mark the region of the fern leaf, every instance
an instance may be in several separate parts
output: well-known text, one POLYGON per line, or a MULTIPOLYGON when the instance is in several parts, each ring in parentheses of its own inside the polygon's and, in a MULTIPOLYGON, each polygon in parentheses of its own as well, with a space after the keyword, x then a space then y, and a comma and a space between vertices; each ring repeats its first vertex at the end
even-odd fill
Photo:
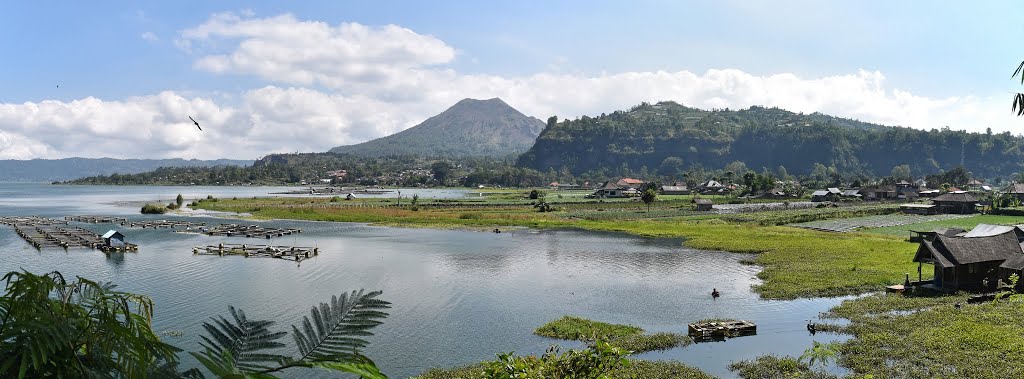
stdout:
POLYGON ((204 322, 203 326, 209 336, 202 336, 200 344, 206 351, 200 361, 212 371, 216 368, 222 370, 236 367, 244 372, 251 372, 263 370, 270 368, 267 364, 281 362, 288 357, 266 351, 286 346, 278 341, 287 332, 271 332, 268 328, 275 322, 263 320, 249 320, 243 311, 228 307, 234 321, 229 320, 222 316, 218 318, 211 318, 213 323, 204 322))
POLYGON ((311 309, 310 316, 304 317, 300 328, 293 325, 293 336, 300 353, 299 362, 321 362, 325 361, 346 362, 357 362, 360 356, 357 352, 369 343, 360 337, 372 336, 369 330, 381 324, 381 320, 388 315, 381 310, 390 308, 390 303, 375 298, 383 292, 377 291, 366 293, 361 290, 337 296, 333 296, 330 303, 323 303, 311 309))

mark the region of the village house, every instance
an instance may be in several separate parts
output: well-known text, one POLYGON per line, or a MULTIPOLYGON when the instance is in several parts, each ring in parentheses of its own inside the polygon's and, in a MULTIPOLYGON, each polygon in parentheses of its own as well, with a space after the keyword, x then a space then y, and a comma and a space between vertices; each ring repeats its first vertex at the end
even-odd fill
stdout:
POLYGON ((691 201, 696 207, 696 211, 711 211, 713 207, 713 203, 711 199, 695 198, 691 201))
POLYGON ((864 200, 888 200, 897 198, 897 194, 896 187, 891 185, 880 185, 876 186, 861 187, 860 192, 864 200))
POLYGON ((708 180, 710 181, 700 183, 697 187, 700 193, 717 193, 726 191, 726 186, 719 182, 715 180, 708 180))
POLYGON ((834 201, 838 201, 842 192, 835 188, 831 188, 824 190, 820 190, 814 191, 811 195, 810 201, 815 202, 834 201))
POLYGON ((932 203, 936 206, 938 213, 953 214, 967 214, 976 212, 978 199, 968 193, 960 191, 961 192, 951 192, 940 195, 932 199, 932 203))
POLYGON ((1012 183, 1001 191, 1003 194, 1012 196, 1018 200, 1018 202, 1024 203, 1024 183, 1012 183))
POLYGON ((932 233, 922 233, 920 244, 913 261, 919 263, 918 271, 921 278, 923 264, 933 264, 934 278, 930 287, 945 292, 951 292, 960 290, 979 291, 990 291, 995 289, 999 280, 1005 280, 1011 273, 1020 273, 1024 266, 1024 251, 1021 247, 1020 241, 1024 235, 1019 228, 990 225, 980 225, 969 233, 957 235, 936 232, 932 233))
POLYGON ((640 186, 645 183, 643 180, 632 178, 620 178, 615 184, 621 187, 626 188, 632 187, 635 188, 640 186))
POLYGON ((684 184, 682 185, 667 185, 661 186, 660 193, 664 195, 686 195, 690 193, 688 187, 684 184))
POLYGON ((625 188, 617 184, 610 181, 607 181, 591 195, 594 197, 601 198, 622 198, 629 196, 624 192, 630 188, 625 188))

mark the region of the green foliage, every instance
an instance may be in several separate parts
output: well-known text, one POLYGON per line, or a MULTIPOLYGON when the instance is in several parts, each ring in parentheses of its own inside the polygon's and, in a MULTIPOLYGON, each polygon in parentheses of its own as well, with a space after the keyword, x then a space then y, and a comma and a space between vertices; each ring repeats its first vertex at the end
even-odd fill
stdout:
POLYGON ((648 208, 648 212, 650 212, 650 205, 657 199, 657 194, 654 189, 648 188, 641 194, 641 200, 646 204, 648 208))
POLYGON ((535 189, 531 190, 528 196, 529 199, 538 199, 542 196, 541 195, 540 191, 539 191, 535 189))
POLYGON ((562 318, 549 322, 535 330, 534 334, 553 338, 593 342, 594 341, 605 341, 612 345, 634 352, 643 352, 664 349, 691 344, 692 340, 688 336, 671 333, 665 333, 645 334, 644 330, 634 326, 605 323, 572 316, 563 316, 562 318))
MULTIPOLYGON (((663 361, 629 360, 629 364, 620 367, 608 373, 609 378, 667 379, 713 379, 713 377, 697 369, 675 361, 663 361)), ((485 362, 471 365, 452 369, 431 369, 412 379, 484 379, 485 362)), ((507 379, 507 376, 500 379, 507 379)))
POLYGON ((144 296, 116 291, 114 285, 94 282, 81 278, 69 283, 58 271, 41 276, 25 272, 10 272, 3 277, 6 286, 0 304, 0 377, 11 378, 66 377, 150 377, 152 367, 175 364, 177 349, 161 341, 151 330, 152 301, 144 296))
MULTIPOLYGON (((1018 117, 1020 116, 1024 116, 1024 93, 1016 93, 1012 104, 1011 111, 1016 113, 1018 117)), ((1024 61, 1022 61, 1011 77, 1021 76, 1021 81, 1024 85, 1024 61)))
POLYGON ((826 366, 837 359, 839 355, 839 350, 840 343, 837 342, 821 343, 817 341, 813 341, 813 346, 807 349, 801 356, 799 360, 802 362, 806 362, 808 366, 813 367, 816 365, 826 366))
POLYGON ((545 324, 535 330, 534 334, 547 337, 571 340, 582 340, 587 341, 602 340, 606 340, 644 333, 644 330, 636 326, 613 324, 590 320, 583 318, 571 316, 563 316, 563 317, 545 324))
POLYGON ((728 368, 738 374, 740 378, 749 379, 783 378, 792 379, 837 379, 836 376, 823 372, 813 370, 810 365, 799 361, 791 357, 780 357, 772 355, 762 355, 753 360, 746 360, 732 363, 728 368))
POLYGON ((629 352, 598 340, 593 346, 579 350, 570 350, 560 354, 558 346, 551 346, 543 355, 516 356, 512 353, 498 354, 498 360, 484 364, 483 378, 492 379, 516 378, 531 379, 614 379, 609 374, 614 371, 629 366, 629 362, 626 358, 629 352))
POLYGON ((369 343, 361 338, 372 335, 370 330, 380 324, 387 314, 381 311, 390 307, 388 302, 377 299, 381 291, 366 293, 360 290, 332 297, 331 302, 312 308, 310 316, 304 317, 301 326, 292 326, 292 335, 298 351, 298 357, 284 356, 267 351, 285 346, 278 341, 287 332, 272 332, 268 329, 275 322, 262 320, 249 320, 244 313, 233 308, 229 308, 234 321, 221 317, 203 325, 210 337, 203 336, 203 353, 190 353, 215 375, 222 377, 240 377, 273 378, 268 374, 292 367, 316 367, 358 374, 364 378, 386 378, 369 359, 358 352, 369 343))
POLYGON ((182 195, 180 194, 178 194, 175 200, 175 202, 179 208, 183 205, 184 201, 184 199, 182 195))
POLYGON ((851 322, 841 330, 856 337, 841 344, 839 363, 859 375, 872 375, 876 377, 925 378, 953 377, 962 378, 993 378, 1018 376, 1024 364, 1024 341, 1020 337, 1024 332, 1024 301, 1012 297, 1008 300, 978 304, 964 304, 967 295, 924 297, 907 297, 896 295, 873 295, 846 301, 830 312, 829 317, 843 317, 851 322))
POLYGON ((912 171, 921 173, 952 169, 961 163, 962 155, 967 170, 981 177, 1005 176, 1021 171, 1024 160, 1024 137, 1007 133, 994 134, 965 132, 943 128, 928 131, 903 127, 889 127, 818 114, 798 114, 775 108, 753 107, 743 110, 725 110, 707 111, 688 107, 672 102, 662 102, 657 104, 642 104, 627 111, 618 111, 598 117, 583 116, 575 120, 563 120, 546 128, 531 149, 519 157, 518 166, 543 171, 565 167, 574 175, 603 171, 611 173, 623 167, 661 167, 667 158, 676 158, 691 164, 690 171, 696 171, 700 167, 722 167, 736 161, 745 163, 739 170, 726 169, 738 177, 747 171, 747 167, 786 167, 789 174, 811 175, 809 184, 833 186, 841 173, 861 173, 876 176, 888 175, 894 166, 907 164, 912 171))
POLYGON ((149 204, 145 204, 141 209, 141 214, 163 214, 167 212, 167 208, 161 205, 149 204))

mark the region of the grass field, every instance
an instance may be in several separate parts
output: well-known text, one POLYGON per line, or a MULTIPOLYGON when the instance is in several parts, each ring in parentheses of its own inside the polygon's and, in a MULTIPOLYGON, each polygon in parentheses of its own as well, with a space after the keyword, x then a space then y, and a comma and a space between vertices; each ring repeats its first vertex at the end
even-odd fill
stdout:
POLYGON ((1024 216, 981 215, 976 215, 963 218, 952 219, 933 221, 872 229, 866 231, 870 233, 882 234, 905 237, 909 236, 910 231, 929 231, 940 228, 946 228, 955 227, 969 230, 980 224, 1014 225, 1024 223, 1024 216))
POLYGON ((934 297, 908 297, 881 294, 847 301, 831 311, 831 316, 850 319, 851 324, 840 329, 857 337, 841 344, 839 363, 860 375, 868 374, 880 378, 1001 378, 1018 377, 1024 374, 1024 302, 1018 298, 980 304, 964 304, 958 308, 954 304, 966 302, 965 295, 934 297))

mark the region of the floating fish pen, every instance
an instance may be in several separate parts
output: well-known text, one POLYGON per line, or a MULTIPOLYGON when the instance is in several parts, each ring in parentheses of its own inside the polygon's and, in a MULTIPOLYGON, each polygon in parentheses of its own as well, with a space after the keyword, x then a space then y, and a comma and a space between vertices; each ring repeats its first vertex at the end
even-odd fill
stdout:
POLYGON ((228 236, 226 237, 236 236, 252 238, 264 238, 269 239, 275 237, 280 237, 296 233, 300 233, 301 229, 285 228, 265 228, 258 225, 248 225, 222 224, 215 227, 201 229, 203 233, 212 236, 228 236))
POLYGON ((206 226, 206 224, 201 222, 180 221, 174 220, 150 220, 146 221, 135 221, 128 223, 123 223, 120 225, 125 226, 141 228, 150 228, 154 229, 167 228, 174 229, 183 228, 187 230, 196 229, 200 229, 206 226))
POLYGON ((252 257, 274 258, 300 262, 304 260, 318 255, 320 249, 316 248, 289 246, 255 245, 240 244, 217 244, 219 245, 198 246, 193 248, 193 255, 216 255, 220 256, 231 255, 236 255, 243 256, 247 258, 252 257))
POLYGON ((105 224, 107 223, 112 224, 117 224, 124 225, 127 221, 127 219, 122 217, 98 216, 66 216, 63 218, 67 221, 71 221, 84 223, 105 224))
POLYGON ((729 338, 756 334, 756 324, 748 321, 740 320, 725 321, 705 322, 692 324, 688 324, 689 335, 697 341, 716 340, 721 340, 725 338, 729 338))
POLYGON ((26 225, 30 226, 43 225, 67 225, 68 221, 35 216, 14 216, 10 217, 0 217, 0 224, 9 226, 26 225))
POLYGON ((15 225, 16 233, 37 249, 52 247, 69 248, 88 248, 97 249, 105 252, 120 251, 137 251, 137 245, 125 243, 120 245, 108 245, 102 236, 84 228, 55 225, 15 225))

